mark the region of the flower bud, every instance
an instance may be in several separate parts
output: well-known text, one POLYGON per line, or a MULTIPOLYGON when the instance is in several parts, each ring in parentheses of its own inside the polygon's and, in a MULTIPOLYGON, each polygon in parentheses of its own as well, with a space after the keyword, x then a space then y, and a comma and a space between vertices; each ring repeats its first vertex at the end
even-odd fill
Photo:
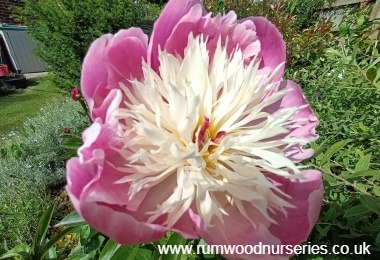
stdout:
POLYGON ((79 88, 75 87, 71 90, 70 96, 71 94, 71 98, 75 101, 79 100, 82 97, 80 92, 79 88))

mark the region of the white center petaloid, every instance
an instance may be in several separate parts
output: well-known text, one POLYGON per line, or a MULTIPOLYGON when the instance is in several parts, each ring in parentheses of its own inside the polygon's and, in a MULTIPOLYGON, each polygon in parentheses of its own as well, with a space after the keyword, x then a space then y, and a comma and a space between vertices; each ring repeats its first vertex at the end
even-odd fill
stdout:
POLYGON ((143 65, 144 79, 140 81, 132 81, 132 90, 122 86, 126 101, 117 111, 117 116, 123 122, 122 131, 125 142, 125 146, 120 152, 128 162, 122 170, 127 174, 119 182, 129 182, 131 186, 129 192, 131 198, 140 191, 158 185, 163 185, 169 176, 176 176, 177 184, 174 192, 163 201, 159 202, 155 211, 148 213, 150 217, 148 221, 152 222, 162 215, 167 215, 165 224, 170 227, 191 207, 202 219, 206 226, 212 225, 212 218, 227 214, 224 209, 230 205, 234 205, 239 209, 240 213, 255 225, 255 219, 251 219, 246 210, 247 205, 254 207, 269 220, 273 222, 268 213, 275 209, 286 213, 285 208, 293 206, 282 198, 290 198, 282 192, 265 176, 270 173, 293 178, 299 176, 300 171, 293 162, 286 158, 284 150, 290 146, 303 141, 298 138, 284 138, 294 123, 291 117, 300 107, 281 109, 270 113, 265 110, 283 97, 286 91, 278 91, 278 83, 271 83, 276 70, 269 74, 258 69, 259 61, 254 61, 245 67, 243 53, 238 49, 230 56, 219 41, 213 60, 210 61, 205 41, 200 37, 190 35, 184 58, 163 52, 159 52, 160 70, 158 74, 146 64, 143 65))

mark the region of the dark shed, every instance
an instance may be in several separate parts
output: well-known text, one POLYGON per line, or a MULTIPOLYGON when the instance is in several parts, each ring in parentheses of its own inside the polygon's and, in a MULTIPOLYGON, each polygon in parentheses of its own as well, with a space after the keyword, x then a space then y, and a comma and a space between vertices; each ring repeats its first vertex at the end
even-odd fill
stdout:
POLYGON ((27 32, 27 28, 22 26, 0 26, 0 36, 1 40, 0 42, 3 56, 5 56, 3 60, 7 61, 9 67, 11 71, 15 72, 28 73, 40 72, 45 71, 45 64, 34 55, 33 56, 33 51, 36 47, 35 43, 32 40, 29 36, 27 32))

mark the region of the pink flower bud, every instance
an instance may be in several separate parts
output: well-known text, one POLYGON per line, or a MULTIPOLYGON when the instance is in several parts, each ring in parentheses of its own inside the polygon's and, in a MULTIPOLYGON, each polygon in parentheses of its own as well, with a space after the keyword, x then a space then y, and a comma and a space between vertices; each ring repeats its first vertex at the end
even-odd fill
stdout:
POLYGON ((75 87, 71 90, 70 96, 71 94, 71 98, 75 101, 76 101, 82 97, 80 92, 79 88, 75 87))

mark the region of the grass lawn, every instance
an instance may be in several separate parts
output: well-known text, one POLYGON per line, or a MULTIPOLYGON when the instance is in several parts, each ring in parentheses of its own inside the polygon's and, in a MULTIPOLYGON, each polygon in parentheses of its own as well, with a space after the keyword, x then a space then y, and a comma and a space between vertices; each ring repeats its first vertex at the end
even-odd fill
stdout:
POLYGON ((58 89, 50 82, 48 77, 29 79, 29 85, 26 89, 22 89, 7 93, 0 93, 0 141, 5 136, 18 129, 23 123, 25 119, 35 116, 44 105, 57 97, 62 96, 62 92, 58 89))

